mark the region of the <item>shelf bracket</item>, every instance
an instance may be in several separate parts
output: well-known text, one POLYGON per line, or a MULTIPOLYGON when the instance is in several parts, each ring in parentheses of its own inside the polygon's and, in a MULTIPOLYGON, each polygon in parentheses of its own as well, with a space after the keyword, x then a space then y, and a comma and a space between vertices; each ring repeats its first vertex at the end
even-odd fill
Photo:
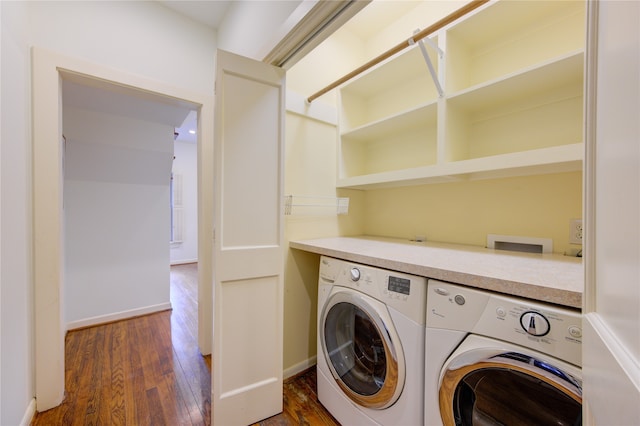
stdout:
MULTIPOLYGON (((441 85, 438 78, 437 73, 431 60, 424 44, 425 39, 429 45, 438 52, 438 56, 443 59, 444 53, 433 41, 428 38, 422 38, 417 43, 422 53, 431 76, 439 95, 439 97, 443 97, 444 93, 441 85)), ((411 45, 416 43, 413 39, 410 39, 409 44, 411 45)), ((420 31, 415 29, 414 35, 418 34, 420 31)))
MULTIPOLYGON (((444 51, 438 47, 436 43, 430 38, 426 37, 422 39, 418 42, 426 42, 433 50, 437 51, 439 59, 443 59, 444 57, 444 51)), ((414 35, 418 34, 419 30, 414 30, 414 35)))

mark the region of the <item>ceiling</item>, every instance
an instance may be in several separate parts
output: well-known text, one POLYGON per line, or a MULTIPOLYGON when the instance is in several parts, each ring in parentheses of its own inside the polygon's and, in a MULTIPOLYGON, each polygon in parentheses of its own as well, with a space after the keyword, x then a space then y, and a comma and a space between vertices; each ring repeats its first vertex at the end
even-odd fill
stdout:
MULTIPOLYGON (((413 0, 374 1, 358 14, 356 18, 350 20, 346 25, 350 31, 363 38, 370 37, 392 18, 408 12, 420 3, 413 0)), ((223 0, 155 0, 159 3, 191 19, 201 23, 216 30, 224 19, 233 0, 229 1, 223 0)))
POLYGON ((165 6, 191 19, 201 23, 213 29, 217 29, 223 20, 227 12, 232 1, 216 0, 200 0, 196 1, 190 0, 155 0, 165 6))
POLYGON ((164 124, 174 127, 180 134, 177 139, 195 143, 197 139, 196 134, 190 134, 189 130, 197 130, 197 115, 192 106, 185 102, 175 101, 169 98, 125 87, 71 74, 65 75, 62 80, 62 101, 64 107, 72 107, 164 124))
POLYGON ((188 113, 188 114, 184 121, 180 126, 176 127, 175 132, 179 134, 175 139, 179 141, 197 143, 197 111, 193 110, 188 113))
POLYGON ((160 123, 176 127, 182 125, 189 111, 185 105, 170 102, 158 95, 150 96, 133 89, 126 89, 116 85, 101 84, 100 86, 94 85, 86 78, 81 80, 67 77, 62 79, 62 96, 63 106, 84 109, 147 121, 160 123))

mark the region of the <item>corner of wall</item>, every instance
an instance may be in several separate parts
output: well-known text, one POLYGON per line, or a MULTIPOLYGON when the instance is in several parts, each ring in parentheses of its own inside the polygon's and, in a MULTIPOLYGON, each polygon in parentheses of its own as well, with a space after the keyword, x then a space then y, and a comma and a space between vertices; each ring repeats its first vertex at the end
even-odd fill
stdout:
POLYGON ((36 413, 36 400, 34 397, 30 402, 21 421, 20 422, 20 426, 26 426, 30 425, 36 413))

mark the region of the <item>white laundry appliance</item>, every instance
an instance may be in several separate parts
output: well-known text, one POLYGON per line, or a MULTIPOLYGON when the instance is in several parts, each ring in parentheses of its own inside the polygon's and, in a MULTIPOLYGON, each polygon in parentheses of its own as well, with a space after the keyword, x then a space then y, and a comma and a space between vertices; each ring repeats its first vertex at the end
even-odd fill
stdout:
POLYGON ((319 400, 334 417, 345 426, 368 425, 423 426, 424 400, 424 355, 426 278, 419 277, 323 256, 320 265, 318 296, 318 335, 317 380, 319 400))
POLYGON ((427 297, 425 366, 425 426, 454 425, 582 425, 581 337, 581 315, 579 311, 437 281, 429 280, 427 297))

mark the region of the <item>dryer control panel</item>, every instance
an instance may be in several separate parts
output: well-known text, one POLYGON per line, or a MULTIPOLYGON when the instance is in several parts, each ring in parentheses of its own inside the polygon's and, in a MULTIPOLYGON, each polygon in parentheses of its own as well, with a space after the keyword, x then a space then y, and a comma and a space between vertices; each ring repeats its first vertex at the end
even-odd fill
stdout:
POLYGON ((428 328, 434 328, 465 331, 470 333, 499 339, 533 349, 567 361, 576 365, 581 366, 582 314, 578 311, 509 296, 505 296, 490 292, 429 279, 428 285, 426 323, 428 328))

